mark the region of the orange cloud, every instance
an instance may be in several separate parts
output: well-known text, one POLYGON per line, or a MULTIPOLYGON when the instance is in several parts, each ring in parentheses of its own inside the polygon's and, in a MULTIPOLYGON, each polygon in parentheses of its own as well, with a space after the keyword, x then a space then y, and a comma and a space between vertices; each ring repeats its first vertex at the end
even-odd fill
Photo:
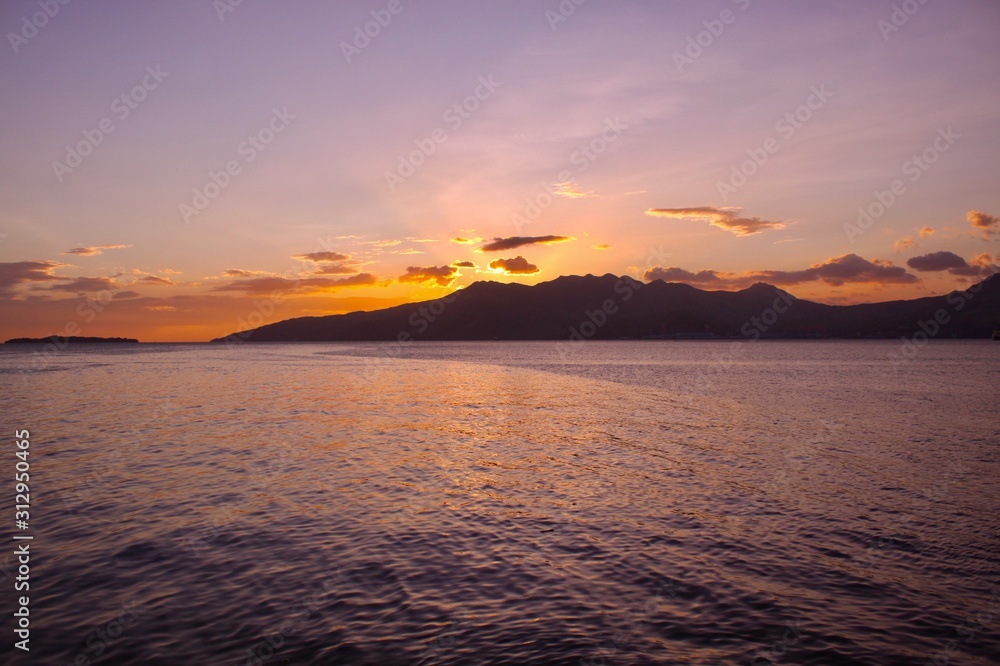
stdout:
POLYGON ((932 236, 936 233, 936 230, 933 228, 925 226, 926 227, 921 228, 919 232, 919 238, 928 238, 932 236))
POLYGON ((903 238, 898 240, 894 244, 894 251, 897 253, 901 252, 913 247, 916 247, 917 244, 911 236, 907 236, 903 238))
POLYGON ((995 216, 974 210, 970 210, 967 214, 967 219, 974 228, 982 231, 981 239, 988 242, 993 235, 1000 234, 1000 217, 995 216))
POLYGON ((974 227, 985 230, 989 233, 994 233, 996 227, 996 231, 1000 231, 1000 218, 981 212, 974 210, 970 210, 967 214, 967 219, 974 227))
POLYGON ((530 263, 522 256, 518 256, 512 259, 500 259, 490 262, 489 267, 493 269, 509 275, 529 275, 539 273, 540 269, 535 265, 530 263))
POLYGON ((450 287, 458 275, 458 270, 455 266, 425 267, 411 267, 406 268, 406 273, 398 278, 399 282, 403 283, 426 284, 435 285, 441 287, 450 287))

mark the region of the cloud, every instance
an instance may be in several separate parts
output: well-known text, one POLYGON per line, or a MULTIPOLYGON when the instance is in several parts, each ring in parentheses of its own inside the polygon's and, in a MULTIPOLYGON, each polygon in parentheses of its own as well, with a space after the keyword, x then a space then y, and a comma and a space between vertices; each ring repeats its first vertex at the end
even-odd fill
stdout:
POLYGON ((921 228, 919 232, 919 238, 928 238, 932 236, 936 233, 936 230, 933 228, 925 226, 926 227, 921 228))
POLYGON ((408 267, 405 274, 399 277, 399 283, 432 284, 442 287, 449 287, 458 276, 458 271, 457 267, 451 266, 441 266, 439 267, 432 266, 428 267, 408 267))
POLYGON ((888 284, 910 284, 918 282, 919 278, 904 269, 887 261, 877 260, 870 261, 854 254, 847 254, 815 264, 806 269, 794 271, 770 270, 747 271, 742 274, 725 273, 709 270, 704 270, 694 273, 678 267, 657 267, 647 271, 644 276, 647 281, 659 279, 714 285, 723 288, 744 288, 758 282, 766 282, 778 286, 794 285, 812 282, 821 282, 833 286, 840 286, 847 283, 888 284))
POLYGON ((995 258, 988 253, 979 254, 970 262, 952 252, 940 251, 912 258, 907 262, 908 266, 916 270, 924 272, 941 272, 946 271, 951 275, 961 277, 983 277, 986 272, 995 273, 999 270, 994 264, 995 258))
POLYGON ((470 238, 456 237, 452 239, 452 242, 459 244, 476 244, 482 242, 483 238, 470 238))
POLYGON ((426 252, 413 248, 406 248, 408 249, 390 251, 391 254, 404 255, 412 255, 423 254, 426 252))
POLYGON ((540 269, 535 265, 530 263, 522 256, 518 256, 512 259, 500 259, 490 262, 489 267, 492 269, 497 270, 509 275, 527 275, 539 273, 540 269))
POLYGON ((970 262, 972 266, 987 267, 994 265, 997 261, 997 257, 992 255, 989 253, 983 253, 978 255, 970 262))
POLYGON ((674 219, 689 219, 705 221, 712 225, 731 232, 738 236, 752 235, 768 229, 784 229, 787 225, 782 222, 767 221, 756 218, 746 218, 738 216, 743 208, 692 207, 694 208, 660 209, 650 209, 646 211, 646 215, 674 219))
POLYGON ((320 265, 312 274, 317 275, 349 275, 357 272, 359 265, 355 262, 348 262, 346 263, 329 263, 320 265))
POLYGON ((0 263, 0 296, 5 297, 12 295, 15 286, 22 283, 41 282, 48 282, 66 279, 51 275, 52 271, 67 266, 56 262, 44 261, 23 261, 21 262, 0 263))
POLYGON ((720 285, 723 281, 723 275, 711 270, 703 270, 696 273, 681 268, 675 267, 664 268, 662 267, 657 267, 645 272, 644 277, 646 281, 662 280, 665 282, 679 282, 697 285, 720 285))
POLYGON ((916 247, 917 245, 916 241, 911 236, 907 236, 894 242, 894 250, 897 254, 913 247, 916 247))
POLYGON ((904 268, 893 265, 892 262, 875 259, 871 262, 853 253, 829 259, 800 271, 751 271, 747 276, 757 281, 762 280, 771 282, 776 285, 792 285, 806 282, 821 281, 832 286, 840 286, 846 283, 879 283, 908 284, 918 282, 919 278, 907 272, 904 268))
POLYGON ((138 292, 132 291, 120 291, 116 292, 112 298, 114 300, 122 300, 139 298, 142 296, 138 292))
POLYGON ((984 230, 988 233, 1000 233, 1000 217, 998 217, 974 210, 970 210, 967 214, 967 219, 973 227, 984 230))
POLYGON ((228 269, 223 272, 223 276, 237 278, 252 277, 273 275, 271 272, 261 271, 238 269, 228 269))
POLYGON ((596 244, 591 247, 596 250, 607 250, 611 248, 612 247, 608 244, 596 244))
POLYGON ((330 251, 324 251, 295 255, 290 258, 302 261, 309 261, 314 263, 346 261, 350 259, 349 255, 339 253, 330 251))
POLYGON ((477 252, 494 252, 505 251, 528 245, 545 245, 569 241, 574 239, 572 237, 551 235, 546 236, 494 238, 493 241, 477 249, 477 252))
POLYGON ((62 255, 92 256, 101 255, 103 250, 121 249, 133 247, 130 245, 98 245, 100 246, 80 247, 76 247, 61 253, 62 255))
POLYGON ((176 283, 168 279, 157 276, 152 275, 148 275, 139 279, 138 282, 143 284, 154 285, 175 285, 176 283))
POLYGON ((54 285, 46 288, 46 290, 74 293, 92 293, 104 291, 116 291, 122 287, 115 280, 105 277, 82 277, 73 279, 64 284, 54 285))
POLYGON ((270 293, 293 294, 305 294, 322 292, 340 288, 368 286, 377 284, 378 280, 375 276, 367 273, 363 273, 350 277, 337 279, 317 277, 298 279, 290 279, 279 277, 262 277, 240 280, 216 287, 213 291, 218 292, 243 292, 247 294, 266 294, 270 293))
POLYGON ((474 269, 478 267, 476 264, 470 261, 454 261, 451 265, 457 268, 470 268, 474 269))
POLYGON ((318 268, 310 272, 314 275, 348 275, 356 273, 360 270, 361 264, 356 261, 352 261, 350 255, 331 251, 320 251, 311 253, 295 255, 291 258, 301 261, 318 264, 318 268))
POLYGON ((566 182, 556 183, 553 186, 553 192, 555 195, 567 198, 588 198, 597 196, 594 192, 583 192, 576 183, 566 182))
POLYGON ((907 261, 907 265, 914 270, 925 272, 934 271, 943 271, 955 268, 960 268, 969 266, 965 259, 951 252, 945 251, 940 251, 912 258, 907 261))

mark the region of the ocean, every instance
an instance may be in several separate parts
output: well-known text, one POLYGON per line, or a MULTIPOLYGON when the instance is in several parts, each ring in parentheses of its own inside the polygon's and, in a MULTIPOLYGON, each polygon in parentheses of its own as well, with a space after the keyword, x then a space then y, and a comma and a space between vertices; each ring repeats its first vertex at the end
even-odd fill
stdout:
POLYGON ((30 432, 30 526, 20 531, 9 514, 7 533, 33 538, 9 542, 2 568, 5 627, 0 662, 16 664, 996 664, 1000 655, 1000 342, 934 341, 921 346, 897 341, 618 341, 614 342, 364 343, 225 345, 77 345, 47 356, 34 346, 0 346, 0 398, 6 435, 7 497, 13 499, 17 430, 30 432), (16 595, 30 596, 30 654, 15 649, 16 595), (30 543, 30 591, 13 593, 19 569, 14 547, 30 543))

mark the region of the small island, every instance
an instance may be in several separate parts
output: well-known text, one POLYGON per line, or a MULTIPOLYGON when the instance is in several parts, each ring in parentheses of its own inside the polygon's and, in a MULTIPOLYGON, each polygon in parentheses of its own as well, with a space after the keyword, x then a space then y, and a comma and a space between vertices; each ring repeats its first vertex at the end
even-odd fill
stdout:
POLYGON ((40 338, 16 338, 7 340, 4 344, 19 344, 32 343, 36 344, 53 343, 64 345, 70 343, 139 343, 138 339, 132 338, 110 337, 63 336, 51 335, 51 336, 40 338))

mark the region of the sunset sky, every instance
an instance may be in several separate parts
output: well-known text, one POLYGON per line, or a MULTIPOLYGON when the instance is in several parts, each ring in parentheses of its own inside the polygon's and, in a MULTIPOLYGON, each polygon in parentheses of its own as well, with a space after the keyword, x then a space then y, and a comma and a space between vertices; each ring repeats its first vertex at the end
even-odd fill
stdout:
POLYGON ((391 0, 364 2, 193 0, 159 3, 8 0, 0 5, 0 25, 5 35, 0 75, 5 104, 0 141, 0 338, 65 334, 139 337, 142 341, 199 341, 233 332, 256 311, 266 321, 376 308, 439 297, 478 280, 539 282, 570 274, 613 274, 687 282, 706 289, 738 289, 763 280, 802 297, 829 303, 856 303, 933 295, 970 285, 995 267, 1000 249, 1000 1, 983 0, 875 2, 869 0, 537 1, 480 2, 391 0))

